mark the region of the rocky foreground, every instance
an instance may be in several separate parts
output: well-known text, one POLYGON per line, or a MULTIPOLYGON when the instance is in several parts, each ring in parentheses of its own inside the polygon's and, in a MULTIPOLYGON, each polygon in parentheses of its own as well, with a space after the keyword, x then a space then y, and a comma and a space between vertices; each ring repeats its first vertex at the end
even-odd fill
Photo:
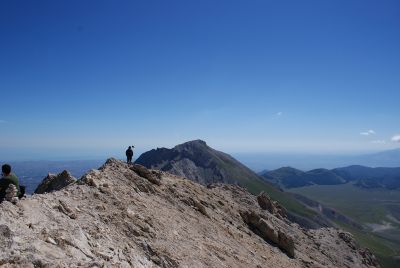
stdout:
POLYGON ((98 170, 92 170, 79 180, 58 191, 45 194, 37 194, 19 201, 16 205, 6 201, 0 204, 0 267, 7 267, 250 267, 378 267, 375 257, 366 249, 359 248, 349 233, 330 228, 306 230, 287 220, 284 209, 263 194, 257 198, 238 186, 219 184, 206 187, 184 178, 159 171, 149 170, 138 165, 129 166, 121 161, 110 159, 98 170))

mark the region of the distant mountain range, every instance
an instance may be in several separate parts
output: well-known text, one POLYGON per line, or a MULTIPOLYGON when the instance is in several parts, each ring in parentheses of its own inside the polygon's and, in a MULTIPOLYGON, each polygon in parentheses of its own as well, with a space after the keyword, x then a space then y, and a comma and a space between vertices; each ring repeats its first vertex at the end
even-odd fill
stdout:
POLYGON ((289 188, 306 186, 314 184, 326 185, 337 184, 345 183, 345 180, 333 172, 329 170, 325 169, 316 169, 306 172, 290 167, 284 167, 277 169, 259 174, 268 181, 269 181, 284 188, 289 188))
POLYGON ((317 168, 322 168, 331 169, 339 167, 354 165, 359 165, 371 167, 400 167, 400 148, 376 153, 353 155, 339 155, 332 154, 328 155, 318 154, 305 154, 297 153, 299 154, 283 153, 258 153, 234 154, 234 157, 238 159, 247 166, 254 170, 260 171, 265 169, 272 170, 284 166, 288 166, 295 167, 302 170, 309 170, 317 168))
POLYGON ((364 155, 359 156, 354 159, 355 160, 352 164, 368 166, 373 167, 400 167, 400 148, 397 149, 389 150, 377 153, 364 155))
POLYGON ((334 185, 352 182, 357 186, 365 188, 375 188, 396 189, 400 188, 400 168, 374 168, 356 165, 346 167, 331 169, 314 169, 306 172, 290 167, 283 167, 275 170, 264 172, 260 174, 265 180, 271 182, 284 188, 291 188, 307 186, 315 184, 318 185, 334 185))

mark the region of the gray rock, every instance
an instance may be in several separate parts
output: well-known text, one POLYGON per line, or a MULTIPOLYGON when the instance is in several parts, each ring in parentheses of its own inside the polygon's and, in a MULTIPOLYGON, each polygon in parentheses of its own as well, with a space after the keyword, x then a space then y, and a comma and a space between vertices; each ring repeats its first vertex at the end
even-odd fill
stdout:
POLYGON ((294 242, 293 238, 284 232, 283 233, 280 229, 278 232, 278 246, 287 253, 289 257, 293 258, 295 256, 294 249, 295 249, 294 242))
POLYGON ((47 193, 60 190, 65 187, 77 181, 68 171, 64 170, 64 171, 56 175, 55 174, 51 174, 49 173, 38 186, 35 191, 36 194, 40 194, 47 193))
POLYGON ((273 226, 264 219, 260 219, 258 225, 260 229, 261 233, 265 234, 265 238, 266 237, 271 241, 276 244, 280 243, 279 242, 279 238, 278 233, 273 227, 273 226))
POLYGON ((267 241, 277 245, 281 249, 286 252, 289 257, 294 257, 294 243, 293 239, 289 235, 285 233, 280 230, 276 231, 272 224, 264 219, 262 216, 254 211, 243 211, 240 213, 244 221, 250 228, 254 232, 267 241))
POLYGON ((271 200, 267 194, 263 192, 262 192, 257 196, 257 200, 259 205, 263 210, 267 210, 271 213, 281 218, 287 218, 287 215, 286 211, 280 204, 275 201, 271 200))
POLYGON ((157 185, 161 185, 161 180, 155 176, 152 172, 145 167, 141 165, 137 164, 134 164, 130 166, 130 169, 140 176, 141 177, 145 178, 148 180, 152 183, 157 185))

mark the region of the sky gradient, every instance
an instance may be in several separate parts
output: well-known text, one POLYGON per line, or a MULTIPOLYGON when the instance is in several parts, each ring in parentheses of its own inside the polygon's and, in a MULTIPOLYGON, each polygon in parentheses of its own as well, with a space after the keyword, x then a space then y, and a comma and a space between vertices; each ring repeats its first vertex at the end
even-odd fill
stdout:
POLYGON ((0 2, 0 86, 2 106, 0 113, 0 159, 17 159, 88 158, 118 155, 128 145, 136 145, 138 152, 158 147, 170 147, 188 140, 201 138, 215 148, 231 153, 250 152, 355 153, 399 148, 400 120, 400 1, 351 1, 182 1, 30 1, 6 0, 0 2))

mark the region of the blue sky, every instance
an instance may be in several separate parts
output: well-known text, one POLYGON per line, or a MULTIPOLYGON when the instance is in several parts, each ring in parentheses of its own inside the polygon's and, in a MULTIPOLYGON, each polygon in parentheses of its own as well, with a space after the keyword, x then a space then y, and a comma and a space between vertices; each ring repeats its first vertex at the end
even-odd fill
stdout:
POLYGON ((71 157, 100 157, 119 154, 129 144, 137 145, 138 152, 157 147, 169 147, 188 140, 201 138, 214 147, 231 153, 254 152, 353 153, 384 150, 399 147, 396 137, 400 132, 400 3, 396 1, 231 1, 88 1, 30 1, 6 0, 0 2, 0 86, 2 106, 0 113, 0 159, 71 157))

